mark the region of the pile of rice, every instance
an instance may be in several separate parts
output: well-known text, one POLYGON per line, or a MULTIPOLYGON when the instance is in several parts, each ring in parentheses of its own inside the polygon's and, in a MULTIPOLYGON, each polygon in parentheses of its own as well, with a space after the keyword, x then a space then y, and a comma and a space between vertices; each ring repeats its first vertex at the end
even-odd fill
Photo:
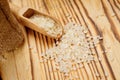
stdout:
POLYGON ((68 23, 64 28, 64 34, 60 40, 60 42, 57 42, 57 46, 54 47, 46 51, 45 54, 42 54, 43 60, 44 61, 48 60, 49 59, 53 60, 55 61, 55 65, 56 69, 65 74, 65 76, 69 76, 70 71, 75 70, 78 68, 80 68, 82 63, 85 62, 89 63, 90 61, 94 60, 94 56, 91 51, 90 49, 95 47, 95 45, 97 45, 102 37, 98 36, 86 36, 87 32, 88 34, 88 29, 80 25, 72 23, 68 23), (73 66, 75 65, 77 64, 80 66, 78 67, 73 66))
POLYGON ((57 37, 58 35, 62 35, 62 27, 55 22, 56 21, 48 17, 36 14, 35 14, 29 18, 30 20, 39 26, 46 31, 46 33, 51 35, 53 37, 57 37))

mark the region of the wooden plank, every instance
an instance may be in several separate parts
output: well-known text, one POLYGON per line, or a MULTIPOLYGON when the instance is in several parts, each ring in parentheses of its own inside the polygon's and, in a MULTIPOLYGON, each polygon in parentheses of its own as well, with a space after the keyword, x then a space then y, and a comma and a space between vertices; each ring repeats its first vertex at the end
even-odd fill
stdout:
MULTIPOLYGON (((76 4, 78 4, 78 6, 81 13, 81 12, 83 17, 84 17, 85 21, 87 23, 87 25, 92 35, 99 35, 99 34, 96 34, 96 31, 93 23, 91 22, 88 16, 87 16, 87 11, 84 8, 84 6, 81 3, 82 2, 76 1, 76 4)), ((102 66, 103 64, 106 65, 105 61, 102 62, 102 66)), ((101 55, 101 52, 99 52, 100 54, 99 56, 102 56, 103 57, 103 55, 101 55)), ((104 67, 104 68, 107 67, 107 66, 104 67)), ((90 2, 88 2, 90 4, 90 2)), ((104 60, 104 58, 103 59, 104 60)), ((107 69, 108 69, 108 68, 107 69)), ((109 71, 109 70, 108 71, 109 71)))
MULTIPOLYGON (((11 0, 12 2, 13 3, 18 5, 19 6, 28 6, 36 9, 44 13, 48 13, 52 16, 57 18, 63 26, 69 22, 75 22, 84 26, 84 27, 88 27, 89 31, 88 35, 91 36, 99 35, 103 36, 103 41, 99 44, 93 49, 91 49, 92 53, 95 57, 95 60, 89 63, 82 63, 83 67, 78 66, 80 65, 75 65, 75 67, 79 67, 80 68, 70 73, 71 76, 76 75, 76 78, 72 80, 102 80, 100 79, 107 80, 119 80, 120 78, 119 73, 120 75, 119 67, 120 69, 120 61, 119 57, 120 47, 120 13, 119 15, 120 9, 120 1, 118 0, 66 0, 16 0, 11 0)), ((9 54, 5 53, 4 55, 0 55, 0 65, 1 75, 3 80, 33 80, 31 79, 38 80, 69 80, 69 78, 64 77, 64 74, 55 69, 54 61, 52 60, 48 60, 45 62, 41 62, 43 59, 41 55, 47 50, 55 46, 55 44, 54 40, 40 34, 27 28, 27 37, 25 41, 24 47, 22 47, 19 49, 9 54)))
POLYGON ((34 32, 30 30, 28 32, 28 39, 30 50, 31 66, 32 68, 32 75, 34 80, 42 80, 40 75, 42 75, 40 71, 41 71, 40 63, 38 53, 38 49, 37 51, 36 44, 34 34, 34 32))
POLYGON ((89 1, 82 1, 83 4, 88 13, 89 16, 94 22, 98 27, 99 30, 103 36, 103 44, 105 48, 105 51, 106 49, 107 51, 109 46, 111 52, 108 52, 108 54, 106 54, 106 56, 110 64, 109 68, 111 65, 112 70, 114 73, 117 79, 119 79, 119 78, 118 74, 120 74, 118 70, 117 72, 117 68, 120 66, 118 56, 119 56, 118 51, 119 52, 120 45, 117 38, 115 37, 114 33, 111 29, 112 25, 113 27, 112 23, 110 23, 108 19, 110 19, 106 16, 104 15, 108 15, 110 14, 106 14, 104 11, 105 7, 101 6, 104 5, 101 1, 97 0, 93 2, 92 0, 87 0, 89 1), (90 2, 92 5, 93 6, 88 5, 90 2), (114 59, 114 61, 111 61, 111 59, 114 59), (118 52, 116 52, 117 49, 118 52), (95 7, 96 6, 98 7, 95 7))
POLYGON ((9 53, 8 55, 8 53, 4 53, 3 57, 4 56, 5 56, 6 55, 5 59, 4 57, 3 58, 1 54, 0 59, 0 66, 1 74, 1 78, 4 80, 18 80, 18 77, 16 69, 15 60, 13 52, 9 53), (11 75, 11 73, 12 73, 12 74, 11 75))

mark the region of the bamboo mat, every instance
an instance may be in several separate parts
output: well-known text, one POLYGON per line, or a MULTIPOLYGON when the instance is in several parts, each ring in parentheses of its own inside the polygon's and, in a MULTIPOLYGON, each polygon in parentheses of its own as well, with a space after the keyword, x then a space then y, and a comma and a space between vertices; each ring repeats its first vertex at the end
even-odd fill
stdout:
MULTIPOLYGON (((89 35, 99 35, 103 36, 103 41, 93 49, 91 51, 96 54, 94 54, 96 60, 89 63, 83 63, 83 67, 71 72, 70 75, 74 75, 77 77, 76 78, 72 80, 120 80, 120 28, 120 0, 9 0, 13 3, 19 6, 26 7, 31 7, 36 9, 44 13, 50 14, 52 16, 56 18, 60 21, 63 26, 69 22, 75 22, 79 24, 81 24, 89 29, 89 35), (67 17, 70 16, 70 18, 67 17)), ((40 34, 30 29, 26 28, 26 33, 27 33, 25 41, 25 44, 19 49, 15 51, 8 54, 7 53, 3 55, 0 56, 0 73, 3 80, 71 80, 65 77, 64 78, 64 74, 55 69, 54 61, 40 62, 41 58, 41 53, 46 51, 46 50, 55 46, 55 42, 54 40, 40 34)))

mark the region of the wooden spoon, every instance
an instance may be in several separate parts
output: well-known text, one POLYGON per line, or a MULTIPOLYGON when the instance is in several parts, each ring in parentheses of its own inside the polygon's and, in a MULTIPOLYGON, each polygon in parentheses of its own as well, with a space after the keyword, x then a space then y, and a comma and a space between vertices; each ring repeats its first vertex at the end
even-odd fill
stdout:
POLYGON ((20 22, 25 26, 32 29, 45 35, 56 39, 60 38, 63 33, 63 28, 59 21, 52 17, 46 14, 40 12, 34 9, 30 8, 20 8, 17 6, 11 3, 9 3, 10 5, 11 10, 18 20, 20 22))

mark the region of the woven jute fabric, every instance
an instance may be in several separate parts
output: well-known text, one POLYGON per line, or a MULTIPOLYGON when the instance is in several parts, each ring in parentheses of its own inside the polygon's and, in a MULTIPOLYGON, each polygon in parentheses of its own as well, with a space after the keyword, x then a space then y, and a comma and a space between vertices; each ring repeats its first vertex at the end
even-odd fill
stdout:
POLYGON ((13 50, 17 48, 23 43, 24 37, 22 29, 22 26, 21 26, 13 15, 11 11, 10 12, 10 8, 7 0, 0 0, 0 53, 3 53, 4 52, 13 50))

